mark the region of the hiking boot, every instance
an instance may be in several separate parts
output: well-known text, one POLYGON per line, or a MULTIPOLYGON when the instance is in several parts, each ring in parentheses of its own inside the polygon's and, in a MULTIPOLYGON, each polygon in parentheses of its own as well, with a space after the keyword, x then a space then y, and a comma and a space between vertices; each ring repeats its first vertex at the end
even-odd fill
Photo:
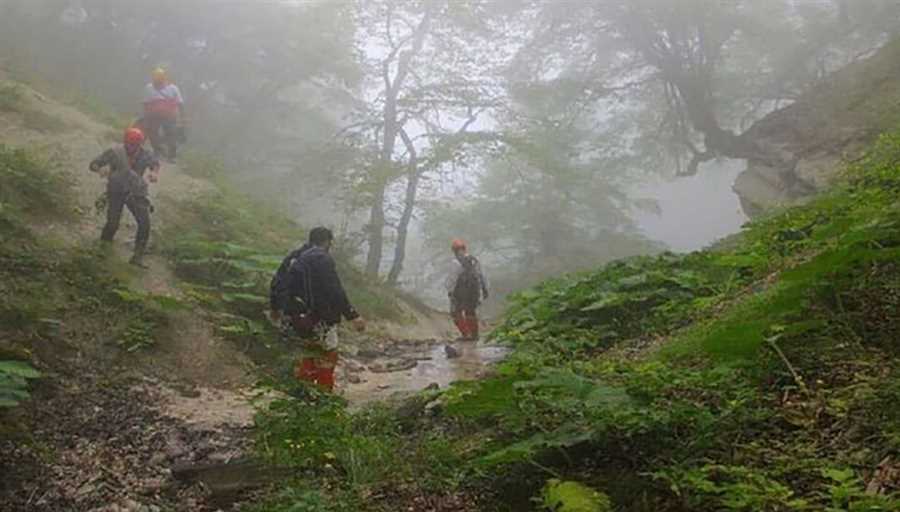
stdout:
POLYGON ((129 261, 130 264, 138 267, 144 269, 148 269, 149 267, 144 263, 142 255, 137 255, 137 254, 133 256, 132 257, 129 261))

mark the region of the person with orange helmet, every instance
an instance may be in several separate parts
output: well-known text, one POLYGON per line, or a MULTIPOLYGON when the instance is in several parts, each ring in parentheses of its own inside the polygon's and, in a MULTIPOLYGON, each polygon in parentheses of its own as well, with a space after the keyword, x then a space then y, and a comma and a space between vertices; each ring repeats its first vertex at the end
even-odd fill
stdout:
POLYGON ((479 320, 477 314, 477 309, 483 300, 487 300, 489 296, 488 285, 479 261, 469 253, 467 244, 463 240, 457 239, 451 243, 451 249, 455 257, 445 285, 450 301, 452 318, 461 335, 462 340, 477 340, 479 336, 479 320))
POLYGON ((106 202, 107 218, 101 234, 101 240, 111 243, 119 227, 123 209, 127 207, 134 217, 137 224, 137 231, 133 256, 129 263, 143 267, 143 258, 149 238, 151 205, 148 196, 148 183, 156 181, 160 165, 154 154, 143 147, 145 136, 140 129, 131 127, 125 131, 122 146, 109 149, 91 162, 89 167, 91 171, 107 178, 106 202))
POLYGON ((151 74, 151 82, 146 85, 143 100, 143 116, 140 121, 140 125, 145 131, 155 152, 160 155, 164 155, 170 162, 174 163, 176 158, 179 128, 178 127, 179 116, 184 124, 184 100, 180 90, 175 84, 171 82, 165 70, 157 67, 151 74))

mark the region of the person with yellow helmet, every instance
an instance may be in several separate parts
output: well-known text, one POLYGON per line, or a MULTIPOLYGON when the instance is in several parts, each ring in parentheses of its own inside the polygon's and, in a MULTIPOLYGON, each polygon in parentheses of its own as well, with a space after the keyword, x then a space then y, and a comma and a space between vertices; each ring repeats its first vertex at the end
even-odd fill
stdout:
POLYGON ((184 100, 179 88, 170 81, 165 70, 161 68, 155 68, 151 74, 151 82, 146 85, 143 100, 143 116, 139 123, 149 138, 154 151, 158 154, 166 157, 170 162, 174 163, 177 151, 179 116, 184 123, 184 100))

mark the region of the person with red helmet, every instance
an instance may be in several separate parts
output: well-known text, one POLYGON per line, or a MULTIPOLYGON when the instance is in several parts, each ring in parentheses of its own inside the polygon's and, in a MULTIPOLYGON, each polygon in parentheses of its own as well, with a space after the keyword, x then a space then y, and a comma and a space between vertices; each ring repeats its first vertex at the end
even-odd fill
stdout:
POLYGON ((463 240, 455 239, 450 246, 455 258, 445 284, 451 306, 451 316, 461 335, 461 340, 477 340, 479 336, 479 322, 477 314, 477 309, 483 300, 487 300, 489 296, 488 283, 482 271, 480 263, 475 257, 468 253, 468 246, 463 240))
POLYGON ((148 183, 157 181, 160 164, 153 153, 144 149, 143 145, 145 137, 140 129, 131 127, 125 131, 122 146, 109 149, 91 162, 89 167, 91 171, 107 178, 107 220, 101 234, 101 241, 112 242, 120 224, 123 208, 127 207, 134 217, 137 224, 137 231, 133 256, 129 263, 143 267, 143 259, 150 233, 150 214, 152 209, 148 196, 148 183))

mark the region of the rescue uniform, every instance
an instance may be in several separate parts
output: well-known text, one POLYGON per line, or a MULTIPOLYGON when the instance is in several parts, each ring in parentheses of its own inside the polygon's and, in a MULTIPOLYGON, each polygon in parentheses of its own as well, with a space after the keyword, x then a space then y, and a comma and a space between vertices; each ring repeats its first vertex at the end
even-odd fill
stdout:
POLYGON ((135 260, 140 260, 144 253, 149 239, 151 206, 148 196, 148 185, 144 178, 146 172, 156 172, 159 168, 159 162, 153 154, 141 147, 132 155, 128 155, 125 147, 117 147, 106 151, 89 164, 92 171, 98 171, 104 167, 109 167, 107 186, 107 219, 101 234, 101 240, 112 242, 120 224, 123 208, 127 207, 137 223, 137 230, 134 249, 135 260))

